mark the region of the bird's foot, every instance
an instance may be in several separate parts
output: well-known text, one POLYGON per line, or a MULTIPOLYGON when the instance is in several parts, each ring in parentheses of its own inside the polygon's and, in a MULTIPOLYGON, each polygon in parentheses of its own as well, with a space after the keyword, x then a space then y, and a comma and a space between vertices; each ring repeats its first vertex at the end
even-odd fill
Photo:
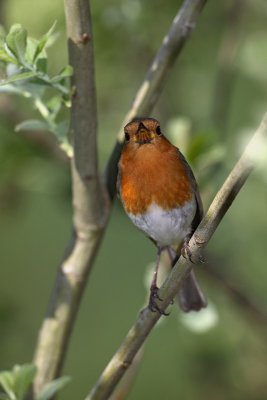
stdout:
POLYGON ((163 300, 159 297, 158 292, 159 288, 155 285, 152 285, 150 289, 150 294, 148 308, 153 312, 159 312, 159 314, 166 316, 170 315, 169 314, 159 308, 157 301, 161 301, 163 300))
POLYGON ((190 261, 190 262, 194 264, 195 263, 192 259, 192 253, 189 247, 189 245, 190 237, 186 237, 184 240, 183 247, 182 245, 181 251, 181 255, 186 259, 187 257, 190 261))
POLYGON ((200 254, 197 260, 193 260, 192 255, 192 253, 189 247, 189 243, 191 236, 189 236, 185 238, 183 246, 181 249, 181 254, 185 259, 187 258, 189 259, 191 263, 196 264, 198 263, 203 264, 205 263, 205 260, 203 256, 201 255, 200 254))

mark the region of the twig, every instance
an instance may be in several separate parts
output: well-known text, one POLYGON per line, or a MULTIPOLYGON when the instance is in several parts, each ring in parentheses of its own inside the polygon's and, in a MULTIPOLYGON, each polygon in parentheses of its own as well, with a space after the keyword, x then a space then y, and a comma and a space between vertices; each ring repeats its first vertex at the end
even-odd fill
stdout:
MULTIPOLYGON (((70 44, 70 55, 74 68, 74 82, 75 94, 73 100, 76 111, 72 112, 72 127, 75 131, 74 149, 75 157, 79 164, 72 163, 74 210, 74 225, 77 231, 72 236, 64 261, 59 269, 54 290, 51 297, 47 316, 41 328, 35 356, 35 362, 38 367, 38 371, 34 389, 37 393, 43 385, 53 379, 60 373, 81 296, 97 250, 103 236, 105 222, 101 217, 101 202, 96 202, 99 184, 96 174, 96 160, 93 154, 90 164, 86 164, 95 148, 94 132, 95 126, 88 130, 95 117, 83 97, 89 101, 87 92, 90 87, 90 77, 84 77, 83 74, 88 74, 92 65, 92 45, 89 13, 87 0, 65 0, 65 7, 69 36, 72 40, 70 44), (90 211, 96 206, 96 213, 91 215, 90 211), (91 140, 92 146, 87 148, 91 140), (88 123, 83 123, 85 117, 88 123), (81 110, 77 110, 80 104, 81 110), (88 50, 89 54, 85 55, 88 50)), ((125 119, 126 121, 137 113, 150 113, 158 97, 166 76, 183 46, 206 0, 185 0, 170 29, 152 65, 132 107, 125 119)), ((117 162, 122 142, 118 142, 111 156, 106 176, 106 183, 111 200, 114 196, 117 171, 117 162)), ((106 207, 106 214, 110 210, 106 207)))
MULTIPOLYGON (((189 244, 193 259, 200 260, 201 250, 205 247, 215 231, 224 215, 231 205, 236 196, 245 182, 256 163, 255 155, 262 144, 262 140, 267 137, 267 114, 265 114, 261 124, 249 143, 243 154, 229 175, 214 199, 207 213, 192 237, 189 244)), ((160 317, 160 314, 151 312, 147 307, 140 314, 137 320, 127 335, 121 346, 115 354, 103 372, 95 386, 85 400, 103 400, 108 398, 130 365, 135 355, 160 317)), ((184 279, 190 272, 192 268, 192 263, 187 259, 181 257, 166 279, 159 291, 159 297, 163 300, 157 304, 163 312, 177 293, 184 279)))
POLYGON ((73 67, 74 71, 72 82, 74 89, 71 114, 71 136, 74 148, 74 156, 71 163, 73 199, 73 233, 62 264, 59 269, 47 314, 43 322, 40 332, 34 360, 38 370, 34 384, 34 392, 38 393, 43 386, 57 376, 63 363, 66 348, 84 287, 99 244, 102 232, 106 223, 107 209, 98 174, 97 161, 96 134, 96 105, 94 77, 93 51, 91 37, 91 26, 89 4, 87 0, 65 0, 65 7, 67 27, 69 39, 69 51, 70 63, 73 67))

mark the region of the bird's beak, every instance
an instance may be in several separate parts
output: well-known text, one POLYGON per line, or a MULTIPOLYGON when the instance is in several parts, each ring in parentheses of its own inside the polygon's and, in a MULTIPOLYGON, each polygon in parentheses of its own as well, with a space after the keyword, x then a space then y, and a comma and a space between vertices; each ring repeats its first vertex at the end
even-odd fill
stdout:
POLYGON ((144 144, 150 143, 152 141, 155 136, 152 132, 147 129, 141 121, 140 123, 137 130, 137 131, 135 135, 135 142, 141 145, 144 144))

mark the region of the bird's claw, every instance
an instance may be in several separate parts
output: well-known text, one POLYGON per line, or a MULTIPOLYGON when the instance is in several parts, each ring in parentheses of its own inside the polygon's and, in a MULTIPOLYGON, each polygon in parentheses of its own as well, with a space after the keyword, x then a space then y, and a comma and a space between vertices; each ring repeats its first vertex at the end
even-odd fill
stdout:
POLYGON ((158 292, 159 288, 156 286, 152 286, 150 289, 150 294, 148 308, 153 312, 157 312, 162 315, 167 316, 170 314, 168 313, 167 313, 163 310, 160 309, 157 303, 157 300, 162 301, 164 300, 159 297, 158 292))
POLYGON ((181 249, 181 254, 185 259, 187 258, 189 259, 191 263, 195 264, 195 263, 192 258, 192 253, 190 249, 189 248, 189 239, 186 239, 184 242, 183 247, 181 249))

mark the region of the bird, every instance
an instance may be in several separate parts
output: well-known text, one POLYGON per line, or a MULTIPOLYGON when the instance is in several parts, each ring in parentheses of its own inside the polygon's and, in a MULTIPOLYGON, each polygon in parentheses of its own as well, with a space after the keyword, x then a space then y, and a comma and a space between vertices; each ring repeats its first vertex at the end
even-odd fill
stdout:
MULTIPOLYGON (((150 289, 149 307, 151 311, 167 314, 159 309, 157 300, 161 300, 158 294, 157 277, 162 251, 166 250, 170 257, 171 261, 175 263, 181 254, 189 257, 192 262, 191 255, 188 245, 189 240, 202 218, 203 214, 203 207, 197 183, 191 168, 178 148, 169 141, 162 132, 159 121, 153 118, 147 117, 143 118, 135 118, 124 127, 124 142, 118 166, 117 189, 118 195, 122 203, 124 210, 135 226, 145 233, 157 247, 157 261, 150 289)), ((207 306, 206 299, 198 284, 193 269, 185 279, 178 294, 179 305, 183 312, 198 311, 207 306)))

